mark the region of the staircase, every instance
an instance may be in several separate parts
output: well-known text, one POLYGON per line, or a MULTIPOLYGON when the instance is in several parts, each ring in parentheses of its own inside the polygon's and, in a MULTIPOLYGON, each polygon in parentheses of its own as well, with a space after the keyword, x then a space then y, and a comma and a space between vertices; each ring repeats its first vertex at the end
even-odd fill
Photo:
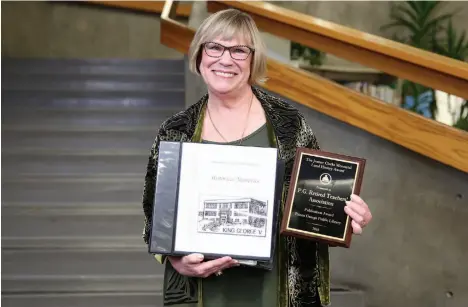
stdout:
MULTIPOLYGON (((145 252, 146 248, 141 238, 143 219, 141 204, 143 183, 149 151, 158 128, 164 119, 183 109, 185 104, 184 60, 162 60, 146 61, 124 60, 34 60, 2 59, 2 294, 2 303, 7 307, 33 306, 38 307, 141 307, 145 306, 162 307, 162 280, 163 268, 145 252)), ((361 291, 349 290, 332 286, 332 303, 338 307, 364 307, 364 295, 361 291)))
POLYGON ((3 58, 2 66, 2 305, 8 307, 30 306, 45 307, 162 306, 161 291, 163 267, 148 255, 141 237, 143 222, 141 203, 143 183, 149 151, 158 128, 164 119, 184 108, 184 60, 81 60, 43 59, 22 60, 3 58))

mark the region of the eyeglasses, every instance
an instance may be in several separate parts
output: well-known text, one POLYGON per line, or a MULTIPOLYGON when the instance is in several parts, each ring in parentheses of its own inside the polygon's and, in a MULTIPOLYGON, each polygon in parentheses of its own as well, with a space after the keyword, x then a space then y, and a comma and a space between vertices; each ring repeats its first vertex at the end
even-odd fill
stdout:
POLYGON ((218 58, 222 56, 226 50, 228 50, 232 58, 236 60, 246 60, 250 54, 254 52, 254 49, 244 45, 240 45, 228 47, 222 45, 214 42, 208 42, 203 44, 205 52, 208 56, 218 58))

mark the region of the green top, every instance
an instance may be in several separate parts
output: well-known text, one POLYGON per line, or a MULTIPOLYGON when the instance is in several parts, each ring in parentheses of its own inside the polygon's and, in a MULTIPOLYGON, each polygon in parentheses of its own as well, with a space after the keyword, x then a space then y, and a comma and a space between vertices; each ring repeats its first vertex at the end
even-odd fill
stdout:
MULTIPOLYGON (((269 140, 267 125, 266 122, 265 124, 253 132, 249 135, 245 137, 241 143, 242 146, 269 147, 271 147, 269 140)), ((226 142, 222 143, 210 141, 202 140, 202 143, 217 144, 233 145, 237 144, 241 140, 238 140, 230 142, 226 142)))
MULTIPOLYGON (((279 274, 277 285, 278 306, 318 306, 330 304, 330 278, 329 245, 308 240, 298 240, 279 235, 276 241, 278 247, 276 257, 279 274)), ((268 135, 271 147, 278 149, 278 159, 284 161, 289 167, 294 160, 297 147, 320 148, 313 132, 300 112, 285 101, 252 85, 251 89, 261 104, 268 122, 267 127, 268 135)), ((208 92, 191 107, 170 117, 159 129, 155 140, 169 140, 177 142, 189 142, 200 143, 209 96, 208 92)), ((178 305, 190 302, 203 302, 203 278, 197 278, 180 274, 163 255, 155 254, 156 259, 161 263, 165 263, 163 293, 162 301, 167 305, 178 305)), ((142 202, 145 216, 144 222, 143 237, 145 243, 150 245, 151 233, 151 215, 154 205, 154 191, 159 151, 157 144, 153 144, 148 162, 144 185, 143 198, 142 202)), ((281 201, 285 201, 290 181, 290 168, 286 167, 283 179, 281 201)))
MULTIPOLYGON (((276 262, 278 258, 276 252, 273 271, 263 269, 244 266, 235 267, 224 270, 221 276, 212 275, 208 278, 202 279, 201 285, 203 289, 202 300, 198 306, 207 307, 274 307, 278 306, 278 275, 279 277, 278 267, 276 262)), ((266 124, 261 127, 246 137, 245 137, 240 146, 270 147, 267 125, 266 124)), ((225 143, 219 143, 202 140, 203 143, 220 144, 236 144, 240 141, 225 143)))

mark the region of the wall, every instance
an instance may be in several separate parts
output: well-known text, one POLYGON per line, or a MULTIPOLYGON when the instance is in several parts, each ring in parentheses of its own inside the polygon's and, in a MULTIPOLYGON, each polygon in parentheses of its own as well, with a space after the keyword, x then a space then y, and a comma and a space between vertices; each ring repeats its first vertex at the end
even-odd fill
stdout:
POLYGON ((383 1, 325 1, 272 1, 276 5, 280 5, 283 7, 319 18, 357 29, 369 33, 379 35, 381 34, 378 28, 389 20, 388 15, 389 1, 383 1), (365 16, 368 18, 363 18, 365 16))
POLYGON ((157 58, 182 58, 183 55, 159 43, 160 29, 160 21, 157 15, 144 14, 93 5, 88 5, 77 3, 49 2, 16 2, 2 2, 2 56, 25 57, 52 57, 75 58, 136 58, 140 59, 157 58))
POLYGON ((361 194, 362 198, 367 202, 373 214, 373 220, 362 236, 354 236, 349 249, 336 247, 331 249, 331 274, 332 282, 335 286, 365 291, 366 307, 386 307, 403 306, 426 307, 455 307, 468 306, 468 268, 466 264, 468 228, 466 224, 468 217, 468 174, 458 171, 396 145, 371 134, 295 103, 290 102, 303 113, 314 131, 323 150, 346 154, 367 159, 361 194))
MULTIPOLYGON (((388 38, 391 38, 392 33, 397 29, 391 29, 385 32, 380 30, 380 27, 391 22, 390 17, 390 8, 393 1, 270 1, 274 4, 338 24, 353 28, 368 33, 388 38)), ((439 15, 440 14, 457 12, 453 19, 454 27, 459 31, 468 31, 468 23, 465 22, 468 18, 468 1, 445 1, 440 7, 439 15)), ((359 67, 358 63, 352 63, 328 54, 327 59, 327 64, 338 66, 354 66, 359 67)))
MULTIPOLYGON (((381 26, 390 22, 390 8, 393 1, 275 1, 272 3, 319 18, 356 29, 365 32, 386 37, 386 33, 380 30, 381 26)), ((468 30, 468 25, 465 20, 468 16, 468 2, 464 1, 446 1, 440 7, 439 14, 450 12, 457 12, 456 16, 453 18, 455 28, 462 30, 468 30)))
MULTIPOLYGON (((49 2, 4 2, 2 6, 2 56, 21 57, 101 58, 183 58, 182 54, 160 43, 160 20, 158 15, 141 13, 101 6, 79 3, 49 2)), ((278 52, 270 53, 272 57, 284 61, 289 57, 289 44, 274 36, 265 33, 264 36, 271 50, 275 49, 278 52)), ((207 16, 205 2, 195 1, 191 26, 196 27, 202 20, 202 16, 207 16)))
MULTIPOLYGON (((464 262, 468 251, 468 245, 464 244, 468 235, 468 229, 464 226, 468 217, 468 174, 457 171, 359 129, 294 103, 305 115, 309 123, 315 131, 323 149, 366 158, 367 163, 361 195, 368 203, 375 218, 362 236, 354 236, 351 249, 331 248, 331 270, 332 282, 335 286, 363 290, 367 301, 365 306, 372 307, 415 306, 420 307, 456 307, 468 305, 468 268, 464 262)), ((356 2, 334 1, 282 1, 282 6, 377 35, 386 36, 379 29, 381 25, 389 22, 388 11, 389 1, 356 2)), ((456 29, 468 30, 468 2, 445 2, 445 11, 458 10, 458 15, 453 19, 456 29)))
MULTIPOLYGON (((183 55, 159 43, 160 22, 158 16, 74 2, 70 3, 58 2, 29 2, 12 1, 2 3, 2 55, 22 57, 109 57, 136 58, 181 58, 183 55)), ((384 35, 378 28, 389 21, 389 13, 390 1, 360 1, 356 2, 336 1, 271 1, 275 4, 320 18, 355 28, 362 31, 378 35, 384 35)), ((278 59, 285 59, 289 57, 289 42, 265 33, 264 35, 272 56, 278 59)), ((445 2, 446 11, 457 11, 458 15, 454 19, 455 28, 468 30, 468 25, 465 21, 468 17, 468 2, 445 2)), ((194 1, 194 5, 204 6, 204 2, 194 1)))

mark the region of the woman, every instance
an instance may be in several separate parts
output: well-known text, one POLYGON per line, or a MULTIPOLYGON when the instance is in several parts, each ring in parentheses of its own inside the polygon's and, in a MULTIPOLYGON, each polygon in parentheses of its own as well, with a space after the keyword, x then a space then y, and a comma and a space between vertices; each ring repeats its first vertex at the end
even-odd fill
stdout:
MULTIPOLYGON (((288 185, 296 147, 319 148, 316 138, 302 115, 289 104, 258 89, 252 85, 263 82, 266 69, 265 49, 254 21, 246 14, 232 8, 212 15, 205 20, 196 33, 189 51, 191 72, 201 75, 207 86, 208 93, 192 106, 168 119, 162 124, 151 150, 145 181, 143 204, 145 215, 144 239, 147 244, 151 221, 155 180, 158 163, 158 146, 160 141, 182 141, 233 144, 244 146, 273 146, 278 148, 280 157, 286 161, 286 189, 288 185)), ((319 306, 329 304, 328 246, 308 240, 280 236, 272 270, 267 270, 241 266, 234 260, 228 257, 204 262, 203 255, 194 254, 183 257, 156 257, 160 262, 165 263, 164 304, 196 304, 205 307, 224 307, 233 306, 278 307, 319 306)), ((344 210, 352 219, 353 233, 360 234, 363 228, 372 218, 366 203, 359 197, 354 195, 344 210)))

